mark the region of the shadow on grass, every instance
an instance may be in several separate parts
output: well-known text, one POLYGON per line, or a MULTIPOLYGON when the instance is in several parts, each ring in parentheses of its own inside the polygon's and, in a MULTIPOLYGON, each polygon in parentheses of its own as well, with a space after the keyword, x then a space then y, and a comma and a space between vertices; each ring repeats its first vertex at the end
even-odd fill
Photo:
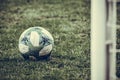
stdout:
POLYGON ((16 58, 10 58, 12 59, 8 58, 2 58, 4 59, 0 59, 0 62, 18 62, 19 61, 20 62, 25 61, 25 60, 21 58, 22 59, 18 58, 20 59, 16 58))
POLYGON ((44 59, 36 60, 32 60, 28 59, 30 60, 26 60, 23 58, 2 58, 4 59, 0 59, 0 62, 27 62, 25 61, 29 62, 33 62, 42 61, 50 61, 51 59, 52 58, 44 59))

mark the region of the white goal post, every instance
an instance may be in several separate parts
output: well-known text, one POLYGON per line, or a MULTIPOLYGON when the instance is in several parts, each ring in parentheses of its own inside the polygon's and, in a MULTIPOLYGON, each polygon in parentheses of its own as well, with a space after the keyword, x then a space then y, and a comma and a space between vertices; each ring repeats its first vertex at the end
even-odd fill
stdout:
POLYGON ((116 50, 116 5, 117 1, 115 0, 91 0, 91 80, 115 80, 117 79, 116 74, 116 52, 119 50, 116 50))

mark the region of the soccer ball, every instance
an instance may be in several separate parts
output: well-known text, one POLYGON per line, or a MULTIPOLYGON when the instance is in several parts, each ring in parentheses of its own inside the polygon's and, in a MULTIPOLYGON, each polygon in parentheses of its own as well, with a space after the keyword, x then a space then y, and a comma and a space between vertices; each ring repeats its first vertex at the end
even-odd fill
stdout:
POLYGON ((45 59, 49 58, 54 44, 54 40, 51 34, 45 29, 41 27, 32 27, 30 28, 29 28, 22 33, 19 39, 19 50, 25 60, 30 60, 28 59, 32 60, 36 60, 45 59))

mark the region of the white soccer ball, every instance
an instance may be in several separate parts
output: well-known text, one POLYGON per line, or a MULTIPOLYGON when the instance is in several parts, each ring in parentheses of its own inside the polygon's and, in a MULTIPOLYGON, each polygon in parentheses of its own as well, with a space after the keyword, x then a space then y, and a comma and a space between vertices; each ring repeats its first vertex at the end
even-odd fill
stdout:
POLYGON ((48 58, 50 55, 54 44, 54 40, 51 34, 45 29, 41 27, 32 27, 30 28, 29 28, 22 33, 19 39, 19 50, 22 55, 26 60, 29 59, 35 60, 44 59, 48 58))

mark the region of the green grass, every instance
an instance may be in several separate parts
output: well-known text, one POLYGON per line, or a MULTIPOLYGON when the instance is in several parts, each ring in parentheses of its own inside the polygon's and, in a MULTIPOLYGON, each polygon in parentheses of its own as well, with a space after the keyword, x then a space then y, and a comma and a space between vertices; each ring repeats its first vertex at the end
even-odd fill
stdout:
POLYGON ((0 80, 89 80, 90 78, 90 4, 89 0, 36 0, 32 0, 28 3, 23 0, 12 0, 7 2, 6 3, 6 4, 3 3, 1 8, 0 17, 0 80), (21 33, 26 29, 34 26, 39 26, 43 27, 49 31, 53 36, 55 41, 55 43, 52 54, 50 60, 36 61, 26 61, 22 58, 18 49, 18 40, 21 33))
MULTIPOLYGON (((1 0, 0 3, 0 80, 90 80, 90 0, 5 0, 1 0), (55 41, 55 43, 52 54, 50 60, 34 61, 25 61, 20 54, 20 53, 18 49, 18 41, 19 37, 23 31, 30 27, 34 27, 32 26, 39 26, 43 27, 49 31, 53 36, 55 41)), ((120 53, 117 53, 117 74, 120 78, 120 53)), ((117 13, 118 11, 117 20, 117 24, 120 24, 120 5, 118 4, 117 8, 118 6, 117 13)), ((120 45, 120 39, 119 35, 120 29, 118 29, 117 32, 117 48, 120 48, 119 43, 120 45)))
MULTIPOLYGON (((2 1, 4 2, 0 1, 0 80, 90 80, 90 0, 4 0, 2 1), (34 61, 25 61, 20 54, 20 53, 18 49, 18 40, 21 33, 28 28, 35 26, 39 26, 43 27, 49 31, 53 36, 55 41, 55 43, 52 54, 50 60, 34 61)), ((120 53, 117 53, 117 76, 120 77, 120 53)), ((117 16, 117 24, 120 24, 120 6, 118 3, 117 16)), ((117 48, 120 48, 119 43, 120 45, 120 39, 119 35, 120 29, 118 29, 117 32, 117 48)))

